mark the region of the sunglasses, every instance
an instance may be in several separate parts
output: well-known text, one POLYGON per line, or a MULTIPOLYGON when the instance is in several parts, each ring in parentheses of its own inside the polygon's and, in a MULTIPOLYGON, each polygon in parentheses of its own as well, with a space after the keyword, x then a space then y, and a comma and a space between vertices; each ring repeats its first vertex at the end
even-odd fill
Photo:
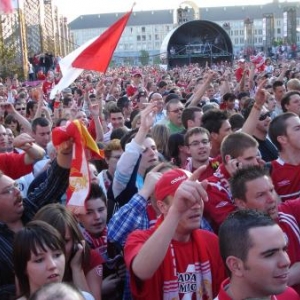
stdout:
POLYGON ((271 113, 269 112, 266 113, 261 115, 260 114, 259 121, 264 121, 267 117, 271 117, 271 113))
POLYGON ((19 111, 24 110, 25 112, 26 108, 18 108, 15 110, 19 111))

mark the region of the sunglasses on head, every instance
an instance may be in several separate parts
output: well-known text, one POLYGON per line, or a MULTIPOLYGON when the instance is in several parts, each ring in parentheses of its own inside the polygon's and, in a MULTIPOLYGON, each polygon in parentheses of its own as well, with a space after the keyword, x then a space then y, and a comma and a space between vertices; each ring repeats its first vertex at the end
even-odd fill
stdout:
POLYGON ((271 117, 271 113, 269 112, 266 113, 261 115, 260 114, 259 121, 264 121, 267 117, 271 117))

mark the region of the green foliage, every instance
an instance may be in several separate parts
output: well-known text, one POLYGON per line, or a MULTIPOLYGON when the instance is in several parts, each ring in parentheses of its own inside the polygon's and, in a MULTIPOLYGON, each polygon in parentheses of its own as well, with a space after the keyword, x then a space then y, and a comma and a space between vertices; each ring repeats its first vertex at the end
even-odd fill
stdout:
POLYGON ((21 60, 18 56, 16 47, 14 45, 6 44, 2 41, 0 41, 0 76, 3 78, 17 74, 18 74, 20 79, 21 75, 23 75, 23 70, 21 60))
POLYGON ((139 59, 142 65, 148 65, 149 63, 149 52, 145 50, 141 50, 140 52, 140 56, 139 59))

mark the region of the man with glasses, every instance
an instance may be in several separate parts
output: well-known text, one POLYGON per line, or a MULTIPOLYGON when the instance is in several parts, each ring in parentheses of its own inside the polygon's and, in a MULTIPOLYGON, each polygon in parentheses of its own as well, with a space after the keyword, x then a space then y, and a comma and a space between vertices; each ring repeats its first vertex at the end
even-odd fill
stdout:
POLYGON ((26 117, 26 104, 20 102, 16 102, 14 105, 16 111, 22 115, 24 117, 26 117))
POLYGON ((184 128, 182 124, 182 118, 181 118, 184 107, 180 100, 178 99, 172 99, 166 104, 166 108, 168 120, 166 124, 166 125, 169 129, 171 134, 176 133, 178 133, 184 130, 184 128))
POLYGON ((72 154, 72 149, 73 145, 71 141, 66 141, 57 147, 57 158, 52 162, 50 167, 47 171, 47 179, 34 190, 34 192, 30 193, 27 198, 22 198, 19 190, 14 180, 1 172, 0 175, 0 260, 0 299, 3 300, 15 299, 16 294, 15 289, 15 277, 13 269, 12 253, 13 251, 13 241, 15 233, 22 229, 24 225, 32 219, 37 211, 42 207, 47 204, 59 201, 61 197, 66 190, 68 184, 69 174, 69 169, 71 164, 72 154))
POLYGON ((201 181, 213 175, 219 165, 218 161, 209 157, 211 148, 210 137, 209 131, 204 128, 200 127, 196 127, 189 129, 185 135, 184 140, 185 144, 188 148, 188 151, 191 157, 187 165, 186 169, 193 172, 201 166, 207 166, 205 170, 200 174, 199 181, 201 181))

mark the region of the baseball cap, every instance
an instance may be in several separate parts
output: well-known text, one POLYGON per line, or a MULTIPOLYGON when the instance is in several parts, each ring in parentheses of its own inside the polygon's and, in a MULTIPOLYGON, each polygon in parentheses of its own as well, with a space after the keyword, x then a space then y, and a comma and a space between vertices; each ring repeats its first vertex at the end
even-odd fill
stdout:
POLYGON ((245 62, 245 59, 239 59, 238 62, 243 63, 245 62))
POLYGON ((134 71, 132 74, 133 77, 138 76, 142 77, 142 75, 140 71, 134 71))
POLYGON ((170 170, 163 174, 156 184, 154 193, 157 201, 163 201, 166 197, 170 195, 173 196, 181 183, 189 178, 189 177, 191 173, 185 170, 177 168, 178 169, 174 169, 170 170))

